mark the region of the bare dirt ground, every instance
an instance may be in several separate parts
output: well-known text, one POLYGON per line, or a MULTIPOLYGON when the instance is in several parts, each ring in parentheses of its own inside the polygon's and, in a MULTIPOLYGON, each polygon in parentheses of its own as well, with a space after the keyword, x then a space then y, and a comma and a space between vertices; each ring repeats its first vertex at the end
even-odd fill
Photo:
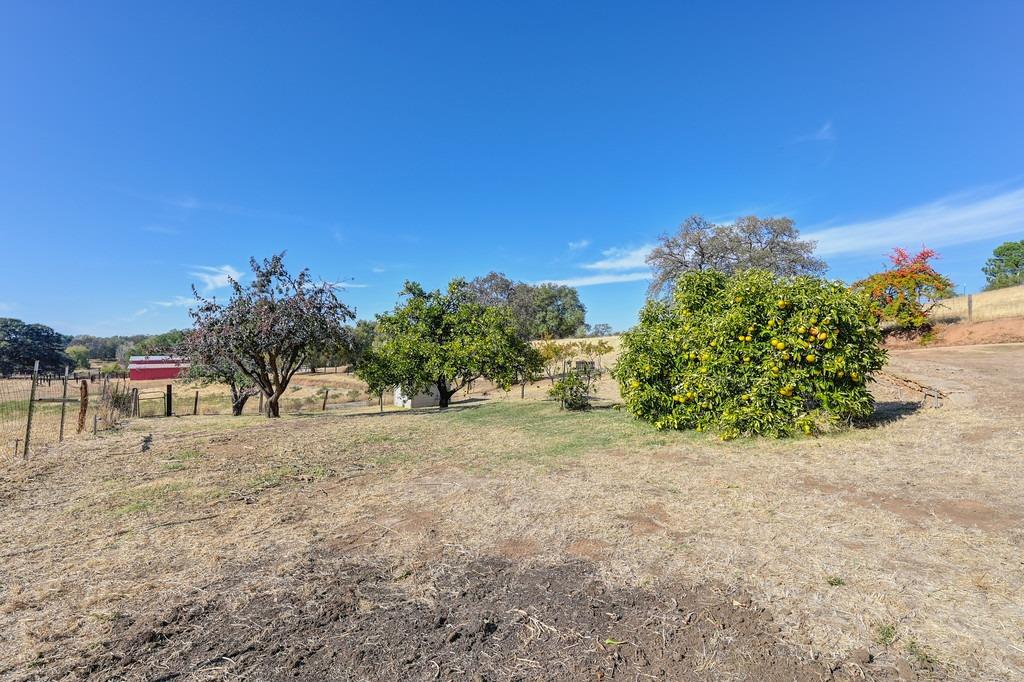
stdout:
MULTIPOLYGON (((927 343, 928 347, 1013 343, 1024 343, 1024 318, 1018 317, 983 321, 971 323, 963 322, 948 324, 935 324, 933 338, 927 343)), ((886 344, 892 349, 909 349, 922 347, 920 340, 904 339, 890 339, 886 344)))
POLYGON ((570 415, 545 402, 499 393, 467 400, 445 412, 334 412, 269 421, 256 417, 198 417, 135 421, 122 432, 79 443, 0 472, 0 677, 7 679, 486 679, 1024 679, 1024 400, 1024 344, 894 351, 889 372, 938 388, 946 395, 942 409, 922 408, 912 393, 879 383, 879 415, 872 423, 845 434, 788 441, 717 441, 694 434, 657 432, 611 408, 570 415))

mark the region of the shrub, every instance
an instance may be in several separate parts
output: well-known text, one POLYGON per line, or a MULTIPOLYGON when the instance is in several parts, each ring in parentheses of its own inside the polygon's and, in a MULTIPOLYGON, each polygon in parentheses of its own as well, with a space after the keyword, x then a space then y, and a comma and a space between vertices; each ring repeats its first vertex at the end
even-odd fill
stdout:
POLYGON ((852 292, 840 283, 808 276, 780 279, 766 271, 750 270, 731 276, 712 271, 686 273, 678 280, 672 300, 648 302, 636 327, 622 337, 622 353, 614 371, 627 409, 636 417, 653 423, 656 427, 719 432, 724 439, 744 435, 788 436, 800 431, 809 433, 871 414, 874 402, 865 385, 871 373, 883 367, 885 358, 879 326, 864 295, 852 292))
POLYGON ((588 409, 590 405, 590 395, 593 382, 590 373, 572 371, 555 381, 549 392, 550 396, 559 400, 565 409, 576 411, 588 409))
POLYGON ((913 257, 903 248, 896 248, 889 257, 892 264, 891 268, 854 283, 852 288, 870 295, 874 311, 880 320, 892 323, 898 331, 927 331, 931 326, 928 316, 936 301, 952 296, 954 287, 950 280, 936 271, 929 261, 939 256, 934 250, 924 249, 913 257))

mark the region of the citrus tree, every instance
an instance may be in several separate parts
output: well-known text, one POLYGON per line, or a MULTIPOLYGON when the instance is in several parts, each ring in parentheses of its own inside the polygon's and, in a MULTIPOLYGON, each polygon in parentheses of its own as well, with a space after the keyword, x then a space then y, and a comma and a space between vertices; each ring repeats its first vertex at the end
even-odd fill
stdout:
POLYGON ((480 305, 462 278, 451 281, 445 292, 424 290, 417 282, 407 282, 402 292, 405 299, 392 312, 378 315, 375 339, 355 373, 368 384, 372 392, 380 392, 392 387, 400 387, 406 395, 411 396, 428 389, 436 390, 441 408, 446 408, 457 391, 479 378, 484 378, 507 390, 525 376, 532 376, 541 363, 537 351, 518 335, 515 319, 507 308, 480 305))
POLYGON ((931 325, 928 316, 938 300, 952 296, 954 288, 952 281, 935 270, 930 261, 938 257, 937 251, 925 248, 913 256, 903 248, 895 248, 889 258, 892 264, 890 268, 852 284, 854 289, 865 293, 870 297, 875 314, 883 321, 892 323, 897 330, 914 332, 927 330, 931 325))
POLYGON ((874 404, 865 382, 886 362, 878 322, 865 295, 847 289, 843 284, 808 276, 780 278, 767 271, 749 270, 730 276, 714 271, 686 273, 677 282, 673 297, 664 301, 650 301, 642 311, 637 327, 622 336, 622 352, 614 371, 626 407, 635 417, 651 422, 655 427, 719 432, 724 439, 742 435, 788 436, 801 431, 808 434, 871 414, 874 404))

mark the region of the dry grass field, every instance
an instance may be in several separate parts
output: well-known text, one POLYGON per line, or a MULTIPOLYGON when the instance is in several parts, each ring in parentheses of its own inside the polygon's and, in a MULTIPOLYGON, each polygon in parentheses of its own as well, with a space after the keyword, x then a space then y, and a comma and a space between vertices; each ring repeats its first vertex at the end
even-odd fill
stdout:
POLYGON ((582 414, 561 413, 537 385, 524 399, 498 391, 463 399, 449 410, 377 411, 371 407, 281 418, 207 416, 138 420, 119 430, 0 471, 0 558, 0 677, 7 679, 334 679, 338 680, 731 679, 1024 679, 1024 400, 1024 344, 894 351, 889 370, 945 392, 941 409, 920 407, 913 395, 879 383, 876 419, 844 434, 785 441, 743 440, 724 443, 695 434, 657 432, 606 405, 582 414))

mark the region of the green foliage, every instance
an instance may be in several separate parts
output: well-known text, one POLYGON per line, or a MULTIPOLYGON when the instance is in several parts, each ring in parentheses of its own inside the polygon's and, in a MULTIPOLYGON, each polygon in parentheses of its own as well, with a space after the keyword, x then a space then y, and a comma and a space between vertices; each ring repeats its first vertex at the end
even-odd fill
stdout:
POLYGON ((145 339, 148 335, 99 337, 88 335, 76 335, 70 340, 71 345, 78 345, 85 346, 89 352, 89 358, 105 360, 122 359, 118 356, 127 357, 127 353, 132 346, 145 339))
POLYGON ((116 362, 109 362, 103 364, 100 370, 102 374, 107 375, 117 374, 125 372, 125 368, 116 362))
POLYGON ((68 345, 70 337, 58 333, 51 328, 41 324, 27 324, 14 318, 0 318, 0 375, 5 376, 16 373, 32 373, 35 361, 40 361, 40 371, 57 373, 74 364, 64 350, 68 345))
POLYGON ((173 329, 163 333, 149 336, 131 345, 125 354, 125 360, 131 356, 164 355, 175 353, 177 348, 183 341, 185 334, 184 330, 173 329))
POLYGON ((446 292, 427 292, 417 283, 407 282, 403 290, 405 301, 397 305, 393 312, 378 316, 377 339, 356 371, 375 394, 400 386, 407 395, 414 395, 428 389, 437 390, 442 408, 447 406, 452 395, 471 381, 483 377, 507 390, 525 374, 535 372, 541 362, 534 348, 518 336, 514 317, 508 308, 481 305, 462 279, 451 281, 446 292))
POLYGON ((485 276, 476 278, 467 284, 468 289, 476 301, 485 306, 506 308, 511 311, 520 337, 524 339, 561 338, 572 336, 584 324, 586 309, 580 300, 576 289, 568 286, 551 284, 534 285, 510 280, 502 273, 492 271, 485 276))
POLYGON ((638 325, 622 337, 622 354, 613 372, 628 410, 636 417, 653 423, 656 427, 719 432, 724 439, 744 435, 788 436, 801 431, 808 433, 872 414, 873 400, 865 385, 871 373, 881 368, 885 361, 880 329, 866 298, 837 283, 808 276, 778 278, 768 271, 750 270, 731 276, 713 271, 688 273, 679 279, 671 301, 650 301, 642 311, 638 325))
POLYGON ((570 371, 554 382, 553 386, 549 390, 549 395, 558 400, 565 409, 576 411, 588 409, 591 403, 591 398, 598 374, 596 371, 570 371))
POLYGON ((866 293, 870 297, 876 316, 882 321, 892 323, 897 330, 918 332, 925 331, 931 326, 928 316, 936 301, 952 296, 954 288, 950 280, 937 272, 929 262, 939 255, 933 250, 925 248, 913 257, 903 248, 896 248, 890 256, 891 268, 854 283, 852 289, 866 293))
POLYGON ((1010 242, 1006 242, 995 248, 993 252, 993 256, 989 258, 982 269, 986 276, 987 282, 986 290, 991 290, 1024 284, 1024 240, 1010 242))
POLYGON ((90 360, 89 349, 83 345, 71 345, 66 348, 65 352, 71 359, 73 363, 72 368, 88 369, 90 366, 90 360))
POLYGON ((882 645, 888 647, 895 643, 897 636, 897 629, 895 625, 891 624, 882 624, 877 627, 877 642, 882 645))

